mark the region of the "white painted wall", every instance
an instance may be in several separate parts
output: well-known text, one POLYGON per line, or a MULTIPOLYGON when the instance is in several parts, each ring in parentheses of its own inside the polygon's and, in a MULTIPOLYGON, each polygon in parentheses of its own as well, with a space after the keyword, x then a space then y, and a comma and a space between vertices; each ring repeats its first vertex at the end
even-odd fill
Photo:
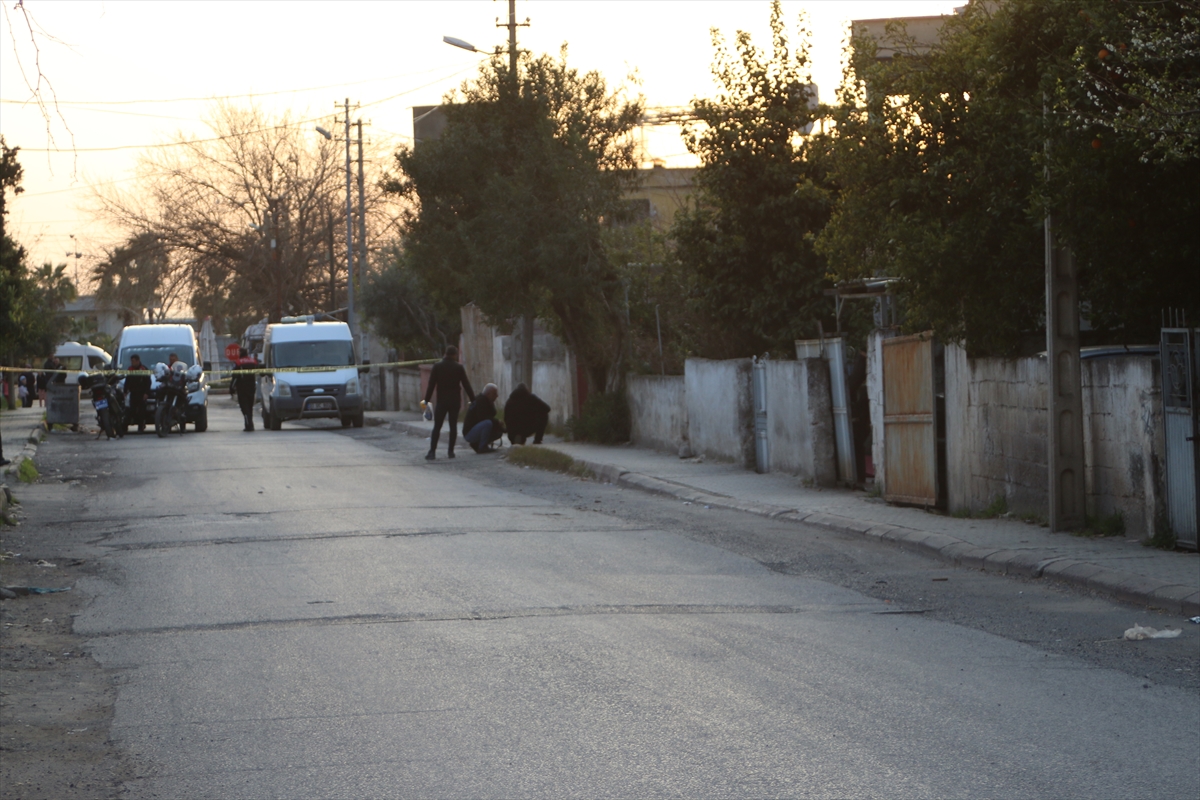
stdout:
POLYGON ((692 451, 697 455, 734 462, 752 469, 755 463, 751 375, 752 363, 750 359, 714 360, 693 358, 687 360, 685 366, 685 390, 689 438, 692 451))
POLYGON ((768 444, 770 470, 798 475, 803 482, 819 486, 835 486, 837 479, 835 444, 828 362, 818 357, 793 361, 766 361, 768 444))
POLYGON ((634 445, 673 453, 677 453, 684 442, 688 440, 688 425, 685 376, 632 375, 627 376, 627 395, 631 418, 631 441, 634 445))

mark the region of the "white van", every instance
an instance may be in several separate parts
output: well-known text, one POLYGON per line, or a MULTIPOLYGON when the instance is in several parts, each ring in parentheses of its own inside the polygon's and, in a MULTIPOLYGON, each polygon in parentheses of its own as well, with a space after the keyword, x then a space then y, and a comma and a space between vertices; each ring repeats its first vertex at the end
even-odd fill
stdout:
MULTIPOLYGON (((172 353, 189 367, 201 363, 204 370, 211 369, 210 365, 200 361, 200 350, 195 330, 187 324, 145 324, 125 327, 117 338, 115 364, 118 369, 129 369, 132 356, 136 354, 145 368, 152 369, 157 362, 168 363, 172 353)), ((188 403, 185 413, 185 421, 194 424, 196 432, 204 432, 207 428, 207 409, 208 393, 206 375, 202 373, 198 380, 188 385, 188 403)), ((158 383, 151 377, 151 395, 146 404, 147 413, 151 421, 157 404, 153 393, 158 383)))
POLYGON ((263 343, 263 365, 276 372, 261 376, 262 418, 264 426, 270 430, 280 430, 281 421, 306 418, 338 418, 344 426, 363 427, 363 406, 359 374, 369 368, 358 367, 349 326, 343 322, 315 322, 312 316, 300 317, 285 317, 283 321, 266 326, 263 343), (315 371, 298 371, 298 368, 323 368, 315 371))
POLYGON ((96 346, 71 341, 60 344, 56 349, 54 354, 59 360, 61 369, 68 370, 79 370, 74 374, 65 375, 65 384, 77 384, 80 376, 92 371, 111 369, 112 358, 110 354, 96 346))

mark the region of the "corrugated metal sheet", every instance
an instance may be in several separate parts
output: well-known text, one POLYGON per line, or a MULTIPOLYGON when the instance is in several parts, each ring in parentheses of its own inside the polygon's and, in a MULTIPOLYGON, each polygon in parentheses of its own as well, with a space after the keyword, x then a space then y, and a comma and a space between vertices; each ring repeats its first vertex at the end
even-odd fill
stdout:
POLYGON ((884 434, 886 487, 884 496, 887 501, 931 506, 938 503, 936 409, 933 341, 931 332, 917 335, 883 340, 884 434))

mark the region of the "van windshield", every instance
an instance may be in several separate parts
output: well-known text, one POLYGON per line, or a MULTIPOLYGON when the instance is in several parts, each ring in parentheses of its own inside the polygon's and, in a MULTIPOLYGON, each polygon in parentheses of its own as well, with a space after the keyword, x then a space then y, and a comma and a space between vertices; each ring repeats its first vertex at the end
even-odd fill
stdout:
POLYGON ((194 353, 191 346, 173 345, 175 346, 142 346, 123 348, 119 356, 120 369, 129 369, 132 355, 138 355, 143 368, 150 369, 158 362, 169 363, 169 355, 173 353, 185 364, 190 367, 194 364, 194 353))
POLYGON ((344 340, 326 340, 305 342, 281 342, 272 345, 273 366, 279 368, 317 367, 326 366, 334 367, 353 366, 355 362, 351 342, 344 340))

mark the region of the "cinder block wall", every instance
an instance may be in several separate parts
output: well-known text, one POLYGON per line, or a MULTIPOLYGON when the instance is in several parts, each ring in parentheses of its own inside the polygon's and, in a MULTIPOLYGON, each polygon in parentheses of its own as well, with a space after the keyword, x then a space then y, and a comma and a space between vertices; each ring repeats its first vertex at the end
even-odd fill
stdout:
POLYGON ((793 474, 818 486, 832 486, 836 484, 837 475, 829 369, 827 361, 817 358, 792 361, 766 361, 766 367, 769 466, 771 470, 793 474))
POLYGON ((1083 388, 1085 478, 1088 512, 1102 517, 1121 511, 1125 520, 1127 535, 1143 537, 1153 533, 1156 514, 1165 496, 1165 447, 1159 360, 1144 356, 1119 356, 1084 361, 1081 376, 1083 388))
MULTIPOLYGON (((962 347, 946 346, 946 418, 949 509, 980 510, 1003 495, 1011 512, 1044 516, 1048 513, 1046 361, 1041 358, 1005 359, 968 359, 962 347)), ((1128 536, 1147 536, 1153 532, 1155 517, 1164 494, 1165 455, 1158 361, 1142 355, 1083 360, 1081 374, 1084 421, 1085 482, 1088 513, 1097 517, 1122 512, 1128 536)))
POLYGON ((969 359, 961 347, 947 344, 945 351, 947 478, 948 508, 953 511, 961 509, 982 510, 1000 496, 1005 496, 1010 512, 1045 516, 1048 509, 1046 361, 1038 358, 1012 359, 991 358, 969 359))
POLYGON ((688 436, 688 426, 685 376, 652 376, 631 374, 627 378, 627 395, 631 417, 631 441, 636 446, 676 453, 688 436))
POLYGON ((752 470, 755 462, 751 378, 752 363, 750 359, 714 360, 691 358, 685 362, 685 390, 689 440, 694 454, 734 462, 752 470))

